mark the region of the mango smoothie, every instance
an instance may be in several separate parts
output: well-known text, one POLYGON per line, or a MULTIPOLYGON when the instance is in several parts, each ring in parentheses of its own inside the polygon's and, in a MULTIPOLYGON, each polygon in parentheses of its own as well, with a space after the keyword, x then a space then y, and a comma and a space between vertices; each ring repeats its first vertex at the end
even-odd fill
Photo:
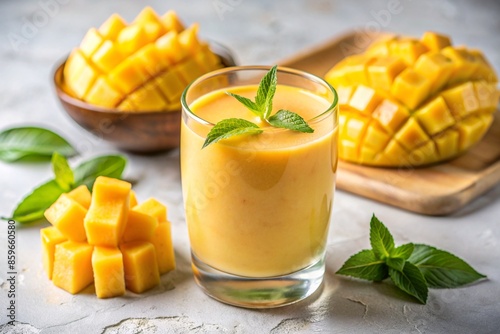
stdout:
POLYGON ((182 180, 186 217, 193 254, 201 261, 220 271, 245 277, 268 277, 289 274, 322 260, 324 254, 332 204, 337 162, 337 134, 336 113, 326 112, 333 104, 323 96, 301 88, 278 84, 273 103, 273 114, 280 109, 288 109, 302 116, 314 130, 314 133, 302 133, 268 126, 235 99, 224 93, 228 91, 250 98, 255 98, 257 85, 238 86, 212 91, 198 98, 189 107, 194 117, 183 117, 181 133, 181 160, 182 180), (215 123, 225 118, 242 118, 256 123, 265 131, 261 134, 232 137, 202 149, 206 135, 215 123))

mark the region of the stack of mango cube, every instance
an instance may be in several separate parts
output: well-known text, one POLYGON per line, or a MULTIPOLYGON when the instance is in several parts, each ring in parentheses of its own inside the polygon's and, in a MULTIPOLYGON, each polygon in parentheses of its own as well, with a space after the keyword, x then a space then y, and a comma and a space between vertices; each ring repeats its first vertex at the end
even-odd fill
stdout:
POLYGON ((347 57, 331 69, 324 78, 338 90, 340 110, 339 123, 340 148, 339 157, 350 162, 375 166, 421 166, 450 159, 464 152, 480 140, 491 125, 499 100, 499 92, 497 88, 497 76, 481 51, 460 46, 452 46, 449 37, 428 31, 421 39, 392 36, 374 43, 364 53, 347 57))
POLYGON ((180 106, 180 97, 187 84, 203 74, 222 67, 220 58, 210 50, 208 45, 197 38, 198 25, 194 24, 186 29, 172 10, 160 17, 149 6, 142 10, 131 24, 127 24, 119 15, 114 14, 97 29, 91 28, 84 37, 79 47, 72 51, 64 67, 64 78, 65 90, 71 95, 96 106, 127 111, 165 111, 178 110, 180 106))
POLYGON ((98 177, 94 184, 92 193, 83 185, 61 196, 52 206, 45 211, 45 217, 53 226, 41 229, 41 234, 43 257, 43 267, 53 284, 75 295, 94 282, 97 298, 107 298, 123 295, 127 289, 135 293, 141 293, 158 285, 160 281, 160 275, 175 269, 175 260, 171 234, 171 226, 168 220, 166 207, 156 200, 151 198, 139 204, 129 182, 105 177, 98 177))

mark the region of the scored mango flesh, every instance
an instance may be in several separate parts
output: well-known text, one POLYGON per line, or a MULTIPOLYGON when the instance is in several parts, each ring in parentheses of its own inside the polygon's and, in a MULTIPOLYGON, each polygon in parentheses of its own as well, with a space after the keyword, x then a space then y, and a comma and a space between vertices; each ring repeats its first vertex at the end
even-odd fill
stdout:
POLYGON ((338 91, 340 108, 339 125, 339 157, 344 160, 364 165, 394 167, 403 166, 422 166, 450 159, 464 152, 480 140, 491 125, 499 100, 498 81, 494 70, 479 50, 452 46, 449 37, 428 31, 419 39, 404 37, 388 37, 373 44, 362 54, 350 56, 335 65, 324 77, 338 91))
POLYGON ((103 23, 99 29, 91 28, 84 37, 79 47, 72 51, 64 67, 64 86, 70 95, 94 105, 106 108, 115 108, 122 111, 171 111, 180 109, 180 97, 187 84, 203 74, 222 67, 220 58, 210 50, 208 44, 199 40, 197 36, 198 25, 194 24, 186 29, 172 10, 160 17, 149 7, 145 7, 131 24, 127 24, 119 15, 114 14, 103 23))

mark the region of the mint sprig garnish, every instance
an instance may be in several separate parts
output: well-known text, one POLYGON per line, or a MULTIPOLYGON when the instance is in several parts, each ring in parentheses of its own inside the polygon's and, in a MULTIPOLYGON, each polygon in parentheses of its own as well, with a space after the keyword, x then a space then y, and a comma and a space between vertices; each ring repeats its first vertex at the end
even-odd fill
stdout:
POLYGON ((370 241, 372 249, 363 250, 349 258, 337 272, 337 274, 373 281, 381 281, 390 277, 396 287, 417 299, 420 303, 425 304, 428 296, 428 288, 453 288, 466 285, 487 276, 479 273, 463 260, 448 252, 427 245, 408 243, 395 248, 394 238, 385 225, 373 215, 370 224, 370 241))
MULTIPOLYGON (((266 74, 261 80, 258 87, 255 101, 237 94, 230 92, 226 92, 226 94, 235 98, 263 121, 274 127, 287 129, 300 132, 309 133, 315 132, 301 116, 291 111, 282 109, 271 116, 274 96, 277 88, 277 67, 275 64, 266 74)), ((262 133, 263 131, 257 124, 240 118, 233 118, 220 121, 214 126, 208 134, 202 148, 204 148, 223 139, 226 139, 237 135, 262 133)))

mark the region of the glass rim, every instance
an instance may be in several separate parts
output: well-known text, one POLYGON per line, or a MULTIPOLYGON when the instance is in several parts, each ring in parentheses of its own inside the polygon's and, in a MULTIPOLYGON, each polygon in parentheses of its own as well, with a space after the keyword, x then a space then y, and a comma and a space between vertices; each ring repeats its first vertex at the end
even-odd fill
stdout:
MULTIPOLYGON (((191 87, 205 80, 228 72, 246 71, 255 70, 268 72, 272 67, 267 65, 244 65, 242 66, 235 66, 227 67, 212 71, 199 77, 190 83, 184 90, 181 96, 181 104, 182 112, 187 112, 188 115, 199 123, 211 127, 215 126, 215 124, 200 117, 193 112, 186 101, 187 94, 191 87)), ((305 71, 304 71, 282 66, 277 66, 277 72, 287 73, 303 77, 317 83, 323 85, 333 93, 334 97, 333 102, 323 111, 321 113, 306 121, 311 124, 317 123, 328 117, 330 113, 333 113, 338 105, 338 96, 337 92, 333 86, 329 84, 326 80, 318 76, 305 71)), ((265 131, 287 131, 287 129, 279 128, 270 128, 272 127, 263 129, 265 131)))

